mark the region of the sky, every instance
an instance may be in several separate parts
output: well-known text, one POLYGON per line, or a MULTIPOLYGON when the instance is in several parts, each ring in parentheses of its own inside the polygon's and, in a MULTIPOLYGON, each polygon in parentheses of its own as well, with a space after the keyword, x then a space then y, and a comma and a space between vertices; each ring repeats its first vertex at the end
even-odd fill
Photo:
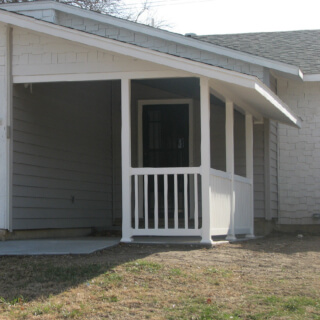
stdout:
MULTIPOLYGON (((222 0, 148 0, 150 6, 152 10, 152 14, 155 18, 155 21, 164 20, 167 25, 161 28, 174 32, 183 34, 190 33, 195 33, 199 35, 210 34, 244 33, 251 32, 285 31, 294 30, 320 29, 320 0, 222 0)), ((125 0, 128 7, 133 8, 138 6, 145 0, 125 0)))

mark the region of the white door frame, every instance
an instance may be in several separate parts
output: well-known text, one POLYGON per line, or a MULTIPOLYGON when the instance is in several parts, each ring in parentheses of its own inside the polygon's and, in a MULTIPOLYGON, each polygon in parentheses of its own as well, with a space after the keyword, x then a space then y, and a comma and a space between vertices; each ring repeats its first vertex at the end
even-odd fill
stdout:
MULTIPOLYGON (((165 105, 176 104, 176 105, 183 104, 188 104, 189 124, 189 140, 188 138, 189 146, 189 167, 193 166, 193 123, 194 125, 193 116, 193 107, 194 103, 192 99, 157 99, 153 100, 139 100, 138 103, 138 167, 143 168, 143 120, 142 113, 144 105, 165 105)), ((139 194, 140 196, 139 203, 142 204, 143 198, 143 194, 141 189, 142 187, 142 180, 138 182, 140 187, 139 194)), ((142 206, 139 209, 139 218, 143 218, 142 206)), ((194 201, 193 196, 191 200, 192 202, 192 206, 194 206, 194 201)), ((193 183, 188 187, 193 189, 193 183)), ((193 218, 193 211, 191 215, 193 218)), ((142 179, 143 177, 138 178, 142 179)))
POLYGON ((138 167, 143 168, 143 120, 142 116, 143 106, 148 105, 175 105, 188 104, 189 128, 189 167, 193 167, 193 108, 193 104, 194 104, 192 99, 158 99, 154 100, 139 100, 138 103, 138 167))

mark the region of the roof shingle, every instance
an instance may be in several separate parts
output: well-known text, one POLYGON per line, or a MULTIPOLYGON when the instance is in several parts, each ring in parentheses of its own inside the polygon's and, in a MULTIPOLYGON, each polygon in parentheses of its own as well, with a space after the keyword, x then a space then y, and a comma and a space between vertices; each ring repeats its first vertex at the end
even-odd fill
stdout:
POLYGON ((266 58, 277 61, 297 66, 306 74, 320 74, 320 30, 304 30, 302 31, 276 32, 255 33, 222 35, 215 35, 193 36, 194 38, 220 46, 266 58))

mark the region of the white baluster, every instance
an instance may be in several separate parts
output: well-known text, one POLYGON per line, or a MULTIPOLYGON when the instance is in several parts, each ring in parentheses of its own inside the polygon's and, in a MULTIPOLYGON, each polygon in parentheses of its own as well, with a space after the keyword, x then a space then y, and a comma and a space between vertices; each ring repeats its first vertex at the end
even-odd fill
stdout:
POLYGON ((165 229, 168 229, 168 176, 166 173, 164 176, 164 201, 165 211, 164 215, 165 223, 165 229))
POLYGON ((155 229, 158 229, 158 175, 155 175, 154 178, 154 213, 155 225, 155 229))
POLYGON ((198 175, 196 174, 194 174, 194 190, 195 196, 194 194, 195 202, 195 206, 194 210, 195 212, 194 217, 195 229, 197 229, 199 228, 198 221, 198 175))
POLYGON ((144 210, 145 216, 145 229, 148 229, 149 226, 148 221, 148 175, 144 175, 144 200, 145 206, 144 210))
POLYGON ((177 178, 177 174, 174 174, 174 228, 177 229, 178 229, 178 187, 177 178))
POLYGON ((138 205, 139 194, 138 181, 138 176, 136 175, 134 175, 135 191, 134 189, 135 195, 135 229, 138 229, 139 227, 139 222, 138 205))
POLYGON ((188 229, 188 175, 186 174, 184 174, 184 211, 185 225, 185 229, 188 229))

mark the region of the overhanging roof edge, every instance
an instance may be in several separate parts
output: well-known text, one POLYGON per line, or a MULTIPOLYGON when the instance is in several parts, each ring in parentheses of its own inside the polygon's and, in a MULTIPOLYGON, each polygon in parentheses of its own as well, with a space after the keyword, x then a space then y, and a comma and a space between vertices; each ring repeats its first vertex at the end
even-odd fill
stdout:
POLYGON ((29 2, 16 4, 8 4, 0 5, 0 9, 7 7, 17 8, 21 6, 38 8, 36 7, 52 9, 68 13, 72 13, 82 17, 92 19, 104 23, 109 23, 119 27, 126 28, 137 32, 146 34, 166 40, 178 43, 220 55, 226 56, 234 59, 276 70, 302 78, 302 73, 299 67, 278 61, 259 56, 210 43, 196 39, 186 37, 180 34, 156 28, 111 16, 112 15, 105 15, 79 8, 74 6, 52 1, 37 1, 33 2, 29 2))
POLYGON ((299 120, 283 102, 275 95, 256 77, 229 70, 199 62, 145 48, 115 40, 95 35, 89 33, 58 25, 41 20, 3 10, 0 10, 0 22, 13 25, 35 31, 54 36, 67 40, 98 48, 104 50, 128 56, 166 66, 178 70, 189 72, 195 76, 205 77, 255 90, 288 118, 289 122, 296 126, 300 126, 299 120))
POLYGON ((290 108, 289 106, 285 104, 282 100, 267 87, 261 83, 256 82, 255 86, 255 90, 259 93, 276 108, 288 118, 292 123, 292 124, 298 128, 301 128, 301 121, 290 108))

